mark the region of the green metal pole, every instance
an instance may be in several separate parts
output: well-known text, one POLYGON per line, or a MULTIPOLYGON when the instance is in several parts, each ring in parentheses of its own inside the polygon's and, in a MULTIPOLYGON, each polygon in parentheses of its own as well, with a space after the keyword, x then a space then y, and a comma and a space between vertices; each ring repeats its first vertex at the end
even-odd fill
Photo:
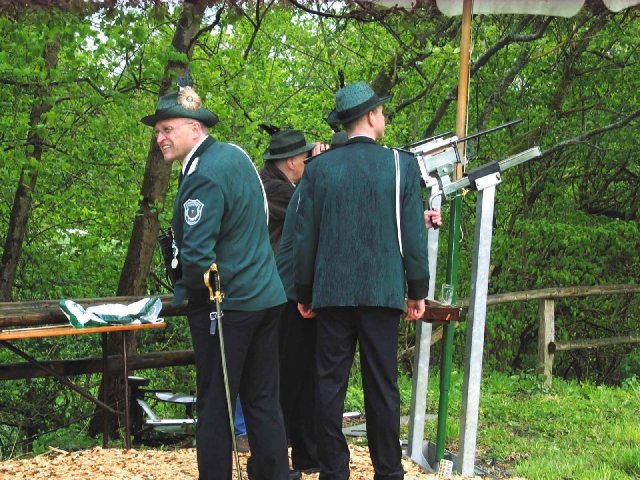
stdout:
MULTIPOLYGON (((443 345, 440 370, 440 389, 436 443, 436 463, 444 458, 449 391, 452 366, 453 346, 455 326, 451 321, 444 326, 443 345)), ((460 236, 460 215, 462 198, 459 194, 453 199, 450 210, 448 251, 446 277, 446 282, 454 287, 453 303, 455 304, 457 297, 457 273, 460 236)))
MULTIPOLYGON (((466 134, 469 77, 470 73, 471 29, 473 7, 473 0, 463 0, 463 11, 461 29, 460 62, 459 66, 456 120, 456 135, 462 139, 466 134)), ((447 323, 444 330, 443 347, 440 375, 440 394, 438 412, 438 421, 436 443, 436 463, 444 458, 448 404, 448 399, 453 351, 453 342, 455 325, 447 323)), ((460 195, 456 195, 452 202, 450 210, 448 254, 447 261, 446 282, 452 285, 454 289, 452 302, 455 303, 457 296, 457 278, 462 199, 460 195)), ((454 173, 454 180, 461 179, 463 172, 462 164, 457 164, 454 173)), ((465 157, 465 143, 457 144, 461 158, 465 157)))

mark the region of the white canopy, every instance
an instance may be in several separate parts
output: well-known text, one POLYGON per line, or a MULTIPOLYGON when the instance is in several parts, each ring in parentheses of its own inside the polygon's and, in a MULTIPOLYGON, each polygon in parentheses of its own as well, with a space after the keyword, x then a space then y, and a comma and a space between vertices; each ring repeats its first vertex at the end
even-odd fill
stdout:
MULTIPOLYGON (((473 14, 529 14, 568 17, 576 15, 585 4, 584 0, 480 0, 473 0, 473 14)), ((463 0, 434 0, 439 10, 446 16, 457 16, 462 14, 463 0)), ((374 0, 373 2, 384 6, 391 7, 413 8, 423 6, 429 2, 417 0, 374 0)), ((640 4, 640 0, 602 0, 606 7, 614 13, 640 4)))

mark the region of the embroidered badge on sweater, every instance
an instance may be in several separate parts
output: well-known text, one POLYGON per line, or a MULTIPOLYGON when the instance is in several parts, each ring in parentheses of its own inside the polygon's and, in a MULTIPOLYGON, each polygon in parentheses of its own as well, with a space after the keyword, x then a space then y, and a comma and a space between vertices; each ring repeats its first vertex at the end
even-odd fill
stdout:
POLYGON ((191 226, 197 224, 201 218, 204 204, 200 200, 196 199, 189 199, 183 204, 184 210, 184 216, 186 224, 191 226))

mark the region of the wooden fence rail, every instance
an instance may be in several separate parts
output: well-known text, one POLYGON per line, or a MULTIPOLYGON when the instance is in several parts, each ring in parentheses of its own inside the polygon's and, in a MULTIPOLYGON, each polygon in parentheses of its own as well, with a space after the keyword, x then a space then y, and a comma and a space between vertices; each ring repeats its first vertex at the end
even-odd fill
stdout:
MULTIPOLYGON (((553 359, 556 352, 585 348, 594 348, 619 344, 640 343, 640 336, 613 337, 600 339, 583 339, 564 342, 555 340, 555 299, 600 295, 625 294, 640 293, 640 285, 626 284, 621 285, 587 286, 551 288, 491 295, 487 298, 487 305, 493 305, 535 300, 539 301, 539 320, 538 353, 540 371, 545 377, 545 384, 550 385, 552 381, 553 359)), ((10 302, 0 303, 0 329, 68 323, 67 319, 59 308, 57 300, 26 302, 10 302)), ((130 357, 129 362, 132 369, 157 368, 193 364, 193 351, 174 351, 149 353, 130 357)), ((63 375, 76 375, 100 371, 101 358, 86 358, 80 359, 43 362, 63 375)), ((43 371, 27 364, 18 363, 0 365, 0 380, 40 377, 49 375, 43 371)), ((83 306, 111 303, 127 304, 137 301, 140 297, 110 297, 107 298, 73 299, 83 306)), ((160 296, 163 304, 162 317, 167 318, 184 315, 186 307, 171 307, 171 295, 160 296)), ((119 360, 115 357, 109 368, 117 370, 119 360)), ((468 307, 468 299, 461 299, 458 303, 463 307, 468 307)))
MULTIPOLYGON (((539 304, 538 356, 539 372, 544 374, 546 387, 552 384, 553 363, 555 352, 587 348, 592 348, 622 344, 640 343, 640 336, 615 337, 596 339, 580 339, 568 341, 555 341, 555 299, 600 295, 625 294, 640 293, 640 285, 630 284, 618 285, 588 286, 552 288, 492 295, 488 297, 487 304, 492 305, 516 302, 537 300, 539 304)), ((461 306, 468 306, 467 300, 461 300, 461 306)))

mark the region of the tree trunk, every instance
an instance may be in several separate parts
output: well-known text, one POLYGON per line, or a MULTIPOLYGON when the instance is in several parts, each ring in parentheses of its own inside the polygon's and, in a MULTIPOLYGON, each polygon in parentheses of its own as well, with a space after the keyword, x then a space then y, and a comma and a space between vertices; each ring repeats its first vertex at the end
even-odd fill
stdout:
POLYGON ((27 152, 27 164, 22 169, 11 212, 8 231, 0 264, 0 301, 11 301, 13 287, 25 237, 33 206, 33 198, 38 176, 38 169, 44 149, 42 134, 36 127, 45 122, 43 115, 50 111, 52 107, 48 99, 51 92, 51 87, 49 83, 51 76, 51 71, 57 67, 60 44, 57 38, 45 45, 43 56, 47 73, 47 79, 44 83, 37 87, 34 93, 34 101, 31 107, 27 145, 33 147, 32 153, 27 152))
MULTIPOLYGON (((156 241, 159 230, 158 205, 164 204, 168 187, 172 164, 165 162, 154 140, 151 139, 140 196, 141 200, 134 221, 126 258, 121 274, 117 291, 117 296, 134 295, 144 295, 156 241)), ((199 33, 204 11, 201 1, 196 5, 185 2, 172 43, 175 49, 191 58, 193 45, 199 33)), ((175 77, 184 73, 187 63, 176 61, 169 61, 165 68, 160 90, 159 97, 165 95, 172 87, 172 83, 175 77)))
MULTIPOLYGON (((122 270, 117 291, 117 296, 143 296, 146 292, 146 282, 149 274, 159 228, 158 206, 165 204, 172 164, 165 162, 154 140, 151 139, 140 196, 139 209, 135 217, 126 257, 122 270)), ((199 34, 204 12, 204 2, 184 2, 183 7, 172 42, 173 48, 191 59, 194 42, 199 34)), ((159 93, 159 97, 171 90, 174 77, 183 74, 188 63, 172 60, 166 64, 159 93)), ((109 404, 117 403, 123 406, 124 388, 122 381, 114 377, 109 377, 109 385, 105 386, 106 394, 105 401, 109 404)), ((121 355, 123 333, 109 334, 107 350, 109 355, 121 355)), ((95 436, 103 430, 103 411, 98 407, 89 427, 89 433, 95 436)), ((129 356, 134 356, 137 351, 137 343, 135 335, 132 335, 127 343, 129 356)), ((108 425, 108 435, 114 439, 117 435, 117 423, 114 418, 108 425)))

